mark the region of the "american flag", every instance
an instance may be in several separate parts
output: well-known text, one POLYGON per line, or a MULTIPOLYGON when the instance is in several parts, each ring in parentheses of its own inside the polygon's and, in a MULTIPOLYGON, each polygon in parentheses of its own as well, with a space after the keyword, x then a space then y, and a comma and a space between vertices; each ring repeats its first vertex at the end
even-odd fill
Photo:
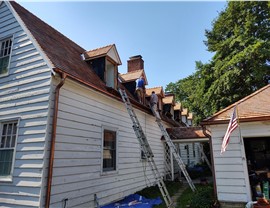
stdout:
POLYGON ((233 114, 232 115, 228 126, 227 129, 225 136, 224 136, 221 148, 221 154, 226 151, 226 149, 228 145, 230 137, 230 135, 238 126, 236 111, 236 105, 233 110, 233 114))

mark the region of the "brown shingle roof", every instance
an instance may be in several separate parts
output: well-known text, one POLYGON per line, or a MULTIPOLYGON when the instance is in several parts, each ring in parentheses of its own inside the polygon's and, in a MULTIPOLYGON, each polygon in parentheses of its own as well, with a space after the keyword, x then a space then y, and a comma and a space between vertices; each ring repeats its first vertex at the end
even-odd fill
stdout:
POLYGON ((250 95, 233 104, 222 110, 213 115, 213 116, 202 121, 202 124, 208 124, 227 123, 231 116, 234 106, 238 105, 237 106, 238 113, 238 117, 240 121, 251 121, 270 120, 270 84, 269 84, 264 87, 256 91, 250 95))
POLYGON ((183 109, 181 114, 185 116, 188 116, 188 108, 185 108, 183 109))
POLYGON ((36 40, 51 62, 55 68, 57 68, 92 85, 93 85, 102 90, 106 90, 105 83, 101 81, 94 71, 81 59, 81 55, 85 50, 65 36, 47 24, 14 1, 10 1, 10 3, 20 18, 36 40))
POLYGON ((162 100, 164 104, 170 104, 175 105, 174 100, 174 96, 172 95, 165 95, 165 96, 162 100))
POLYGON ((176 103, 174 107, 174 109, 175 111, 183 109, 182 108, 181 103, 176 103))
POLYGON ((152 91, 155 91, 155 94, 160 95, 158 96, 164 97, 164 94, 163 87, 159 86, 160 87, 147 88, 146 91, 146 97, 150 97, 152 93, 152 91))
POLYGON ((188 115, 187 119, 192 120, 193 118, 193 113, 188 113, 188 115))
POLYGON ((95 49, 88 51, 86 51, 83 53, 86 60, 89 60, 105 56, 110 57, 116 64, 120 65, 122 64, 118 53, 116 48, 115 44, 111 44, 113 45, 110 45, 95 49))
POLYGON ((175 127, 173 128, 168 128, 166 129, 172 140, 173 139, 183 139, 206 138, 206 137, 203 132, 203 129, 200 127, 175 127))
POLYGON ((121 78, 122 78, 123 82, 128 82, 137 80, 142 75, 144 70, 140 69, 142 70, 137 70, 130 72, 129 72, 125 74, 120 74, 121 78))
POLYGON ((86 59, 88 58, 92 58, 99 57, 108 53, 109 51, 113 46, 114 45, 109 45, 107 46, 101 47, 99 48, 84 52, 85 57, 86 59))

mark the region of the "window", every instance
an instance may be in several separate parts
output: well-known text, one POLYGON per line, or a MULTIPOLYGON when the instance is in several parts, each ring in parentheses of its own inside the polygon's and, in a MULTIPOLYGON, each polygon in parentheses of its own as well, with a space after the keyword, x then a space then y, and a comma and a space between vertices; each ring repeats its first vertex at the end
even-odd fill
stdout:
POLYGON ((0 177, 10 176, 12 172, 13 162, 14 155, 15 151, 15 147, 17 134, 17 121, 12 121, 14 122, 8 122, 2 123, 1 128, 1 134, 0 153, 0 177))
POLYGON ((103 172, 116 170, 116 155, 117 157, 116 150, 117 143, 116 138, 116 131, 108 130, 104 130, 103 147, 103 172))
POLYGON ((116 88, 116 78, 117 74, 115 68, 117 67, 114 64, 107 60, 106 61, 106 76, 105 74, 106 80, 106 84, 107 86, 112 88, 116 88))
POLYGON ((8 39, 1 40, 0 43, 0 72, 0 76, 8 73, 8 68, 9 62, 11 51, 12 43, 12 39, 10 38, 6 38, 8 39))

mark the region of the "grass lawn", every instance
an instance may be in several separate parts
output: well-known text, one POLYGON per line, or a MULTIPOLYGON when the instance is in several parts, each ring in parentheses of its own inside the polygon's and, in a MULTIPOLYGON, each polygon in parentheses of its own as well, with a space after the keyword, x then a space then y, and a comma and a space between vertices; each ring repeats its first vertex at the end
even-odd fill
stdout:
POLYGON ((190 207, 203 208, 211 208, 214 201, 213 185, 212 184, 208 185, 198 185, 197 183, 196 188, 196 192, 192 192, 192 190, 188 187, 177 200, 177 208, 186 208, 188 204, 190 207))

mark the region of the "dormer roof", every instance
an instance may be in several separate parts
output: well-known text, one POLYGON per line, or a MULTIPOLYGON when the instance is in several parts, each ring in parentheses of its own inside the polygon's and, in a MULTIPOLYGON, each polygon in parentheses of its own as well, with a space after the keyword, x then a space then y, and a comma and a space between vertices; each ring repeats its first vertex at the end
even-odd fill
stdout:
POLYGON ((188 116, 188 108, 184 108, 182 111, 181 115, 186 116, 188 116))
POLYGON ((85 60, 90 60, 95 59, 97 58, 106 56, 112 59, 117 65, 121 65, 122 64, 120 58, 120 57, 117 51, 115 44, 111 44, 113 45, 109 45, 99 48, 88 51, 86 51, 83 53, 85 58, 85 60))
POLYGON ((188 113, 188 117, 187 118, 188 120, 192 120, 193 118, 193 113, 189 112, 191 113, 188 113))
POLYGON ((148 85, 148 81, 147 80, 146 75, 143 69, 139 70, 133 71, 123 74, 118 75, 121 77, 122 83, 131 82, 131 81, 135 81, 141 77, 139 76, 143 76, 145 80, 145 85, 148 85))
POLYGON ((174 106, 175 104, 174 95, 170 95, 172 94, 168 95, 164 95, 166 96, 162 99, 164 105, 165 104, 170 104, 174 106))
POLYGON ((152 93, 152 91, 155 91, 155 94, 161 97, 161 98, 165 97, 163 89, 163 87, 161 86, 157 87, 149 88, 146 89, 146 97, 150 97, 152 93))
POLYGON ((174 111, 178 111, 176 110, 182 111, 182 107, 181 103, 176 103, 174 107, 174 111))

